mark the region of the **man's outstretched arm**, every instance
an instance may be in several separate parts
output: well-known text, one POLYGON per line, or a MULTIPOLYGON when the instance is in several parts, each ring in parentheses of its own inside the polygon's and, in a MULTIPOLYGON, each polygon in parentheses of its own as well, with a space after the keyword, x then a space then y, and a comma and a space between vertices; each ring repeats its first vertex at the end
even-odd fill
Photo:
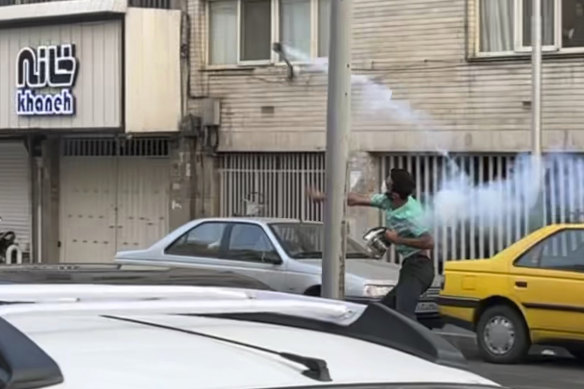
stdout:
POLYGON ((348 196, 347 202, 349 206, 374 206, 374 205, 371 200, 371 196, 355 193, 350 192, 348 196))
MULTIPOLYGON (((350 206, 373 206, 370 196, 354 193, 348 193, 347 204, 350 206)), ((312 190, 308 192, 308 196, 315 202, 321 202, 325 201, 326 197, 323 192, 315 191, 312 190)))

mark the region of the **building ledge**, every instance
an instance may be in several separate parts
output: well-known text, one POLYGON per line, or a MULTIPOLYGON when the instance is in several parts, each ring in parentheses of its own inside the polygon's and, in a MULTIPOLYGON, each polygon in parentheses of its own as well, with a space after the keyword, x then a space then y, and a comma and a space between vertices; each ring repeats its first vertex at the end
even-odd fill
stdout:
POLYGON ((128 7, 128 0, 81 0, 69 1, 65 0, 27 4, 23 4, 4 6, 0 7, 0 24, 14 23, 15 21, 44 19, 48 19, 60 17, 74 17, 78 16, 82 17, 86 16, 108 14, 125 14, 128 7))

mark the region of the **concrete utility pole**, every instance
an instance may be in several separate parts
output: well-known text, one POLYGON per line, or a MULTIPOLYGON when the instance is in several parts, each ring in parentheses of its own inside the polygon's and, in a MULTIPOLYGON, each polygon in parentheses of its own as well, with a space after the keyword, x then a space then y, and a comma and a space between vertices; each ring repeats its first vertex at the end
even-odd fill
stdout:
POLYGON ((344 267, 345 257, 343 240, 346 236, 345 214, 346 214, 348 158, 348 140, 351 124, 351 64, 352 0, 332 0, 331 7, 328 88, 327 123, 326 154, 326 194, 324 222, 324 242, 322 280, 322 297, 342 299, 344 295, 344 267))
POLYGON ((532 0, 532 24, 531 35, 532 57, 532 153, 534 172, 536 176, 534 178, 539 185, 538 200, 534 212, 534 217, 532 229, 540 228, 544 223, 544 216, 543 191, 544 189, 542 151, 541 107, 542 95, 542 0, 532 0))

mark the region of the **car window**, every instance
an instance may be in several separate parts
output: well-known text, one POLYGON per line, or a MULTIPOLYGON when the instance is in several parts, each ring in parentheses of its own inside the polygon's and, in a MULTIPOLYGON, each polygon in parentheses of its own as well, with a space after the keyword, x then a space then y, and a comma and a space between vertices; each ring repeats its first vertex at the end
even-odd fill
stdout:
POLYGON ((229 259, 264 262, 264 261, 277 258, 278 256, 274 247, 263 229, 259 226, 251 224, 234 224, 230 236, 227 248, 227 255, 229 259))
POLYGON ((227 225, 226 223, 209 222, 198 225, 182 236, 169 247, 167 248, 166 253, 174 255, 189 256, 214 257, 218 257, 220 253, 222 239, 227 225))
MULTIPOLYGON (((297 259, 307 259, 322 258, 324 246, 324 226, 319 223, 274 223, 269 226, 283 248, 290 257, 297 259)), ((371 258, 371 255, 360 245, 351 238, 347 236, 346 257, 350 259, 358 259, 371 258)))
POLYGON ((584 229, 567 229, 559 232, 543 240, 531 249, 516 262, 515 266, 560 270, 584 272, 584 229))

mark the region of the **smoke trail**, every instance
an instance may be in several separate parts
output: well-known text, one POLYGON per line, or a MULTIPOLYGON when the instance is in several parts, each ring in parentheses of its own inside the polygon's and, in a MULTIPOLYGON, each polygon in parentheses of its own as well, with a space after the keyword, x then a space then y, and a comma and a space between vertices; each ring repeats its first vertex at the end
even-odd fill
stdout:
MULTIPOLYGON (((416 126, 419 131, 426 131, 432 127, 431 119, 426 113, 414 110, 407 101, 401 101, 393 99, 393 93, 391 89, 368 76, 363 75, 351 74, 351 81, 352 85, 358 88, 361 93, 355 100, 357 109, 360 113, 375 114, 377 118, 389 118, 416 126)), ((284 50, 287 56, 292 60, 308 64, 305 69, 312 72, 328 73, 328 58, 323 58, 313 59, 301 51, 291 47, 284 45, 284 50)), ((435 150, 440 153, 445 154, 446 150, 435 150)))
MULTIPOLYGON (((427 223, 433 226, 448 224, 464 223, 479 219, 485 228, 497 228, 502 218, 522 218, 533 209, 543 188, 546 223, 568 222, 577 220, 579 213, 584 211, 584 159, 559 153, 548 155, 544 162, 545 184, 542 188, 537 177, 533 158, 528 155, 517 155, 512 171, 506 172, 506 176, 487 182, 474 182, 468 173, 461 169, 445 150, 436 150, 444 159, 446 166, 445 173, 434 193, 423 193, 428 200, 425 218, 427 223)), ((369 114, 382 115, 408 123, 431 136, 433 126, 431 118, 423 112, 414 110, 407 101, 395 101, 391 89, 367 76, 353 74, 351 78, 352 85, 359 87, 362 93, 361 98, 357 100, 357 111, 369 114)), ((290 58, 309 64, 305 69, 312 71, 328 73, 328 59, 313 60, 299 50, 286 46, 285 51, 290 58)))

